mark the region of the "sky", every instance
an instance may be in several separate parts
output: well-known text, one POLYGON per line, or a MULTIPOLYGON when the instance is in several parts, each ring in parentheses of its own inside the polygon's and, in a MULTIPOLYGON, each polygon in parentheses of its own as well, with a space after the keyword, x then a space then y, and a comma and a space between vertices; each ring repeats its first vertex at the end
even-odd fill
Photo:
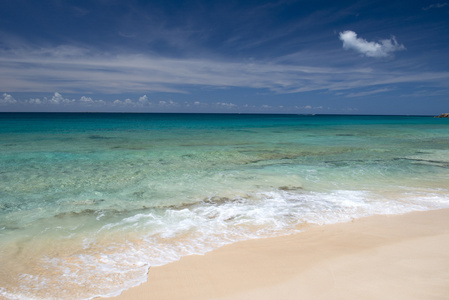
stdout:
POLYGON ((38 112, 170 112, 336 114, 377 114, 434 115, 449 111, 449 2, 428 0, 365 1, 331 0, 228 1, 112 0, 0 0, 0 112, 18 111, 38 112))

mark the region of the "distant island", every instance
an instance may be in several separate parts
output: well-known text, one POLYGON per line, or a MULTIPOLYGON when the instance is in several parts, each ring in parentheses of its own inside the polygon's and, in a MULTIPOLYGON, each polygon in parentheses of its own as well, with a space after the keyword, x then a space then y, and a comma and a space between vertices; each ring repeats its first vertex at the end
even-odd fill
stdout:
POLYGON ((443 113, 438 116, 435 117, 437 118, 449 118, 449 113, 443 113))

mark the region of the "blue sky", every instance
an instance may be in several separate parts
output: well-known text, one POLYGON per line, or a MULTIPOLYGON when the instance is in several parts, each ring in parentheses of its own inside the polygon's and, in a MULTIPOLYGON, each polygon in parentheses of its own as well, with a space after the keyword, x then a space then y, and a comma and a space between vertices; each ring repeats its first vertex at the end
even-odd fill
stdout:
POLYGON ((77 111, 277 113, 360 114, 437 114, 449 111, 449 1, 311 1, 307 0, 291 1, 144 1, 94 0, 74 1, 52 0, 39 1, 25 0, 1 0, 0 5, 0 111, 77 111))

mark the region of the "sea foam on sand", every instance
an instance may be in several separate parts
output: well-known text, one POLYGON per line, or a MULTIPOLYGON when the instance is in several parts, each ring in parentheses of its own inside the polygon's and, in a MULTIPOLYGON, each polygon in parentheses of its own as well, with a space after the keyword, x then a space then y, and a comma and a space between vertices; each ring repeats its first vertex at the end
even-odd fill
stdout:
POLYGON ((194 300, 207 299, 233 300, 266 299, 449 299, 449 208, 422 212, 414 212, 403 215, 374 216, 356 220, 352 222, 313 227, 303 232, 287 236, 246 241, 226 246, 206 254, 184 257, 179 261, 163 266, 150 269, 148 282, 125 292, 115 299, 172 299, 194 300))

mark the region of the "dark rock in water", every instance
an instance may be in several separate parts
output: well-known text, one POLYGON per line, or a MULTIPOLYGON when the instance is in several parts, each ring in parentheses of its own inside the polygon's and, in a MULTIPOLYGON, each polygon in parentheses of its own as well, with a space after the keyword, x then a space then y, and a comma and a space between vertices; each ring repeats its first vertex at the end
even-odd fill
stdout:
POLYGON ((435 117, 439 118, 449 118, 449 113, 443 113, 438 116, 435 117))

